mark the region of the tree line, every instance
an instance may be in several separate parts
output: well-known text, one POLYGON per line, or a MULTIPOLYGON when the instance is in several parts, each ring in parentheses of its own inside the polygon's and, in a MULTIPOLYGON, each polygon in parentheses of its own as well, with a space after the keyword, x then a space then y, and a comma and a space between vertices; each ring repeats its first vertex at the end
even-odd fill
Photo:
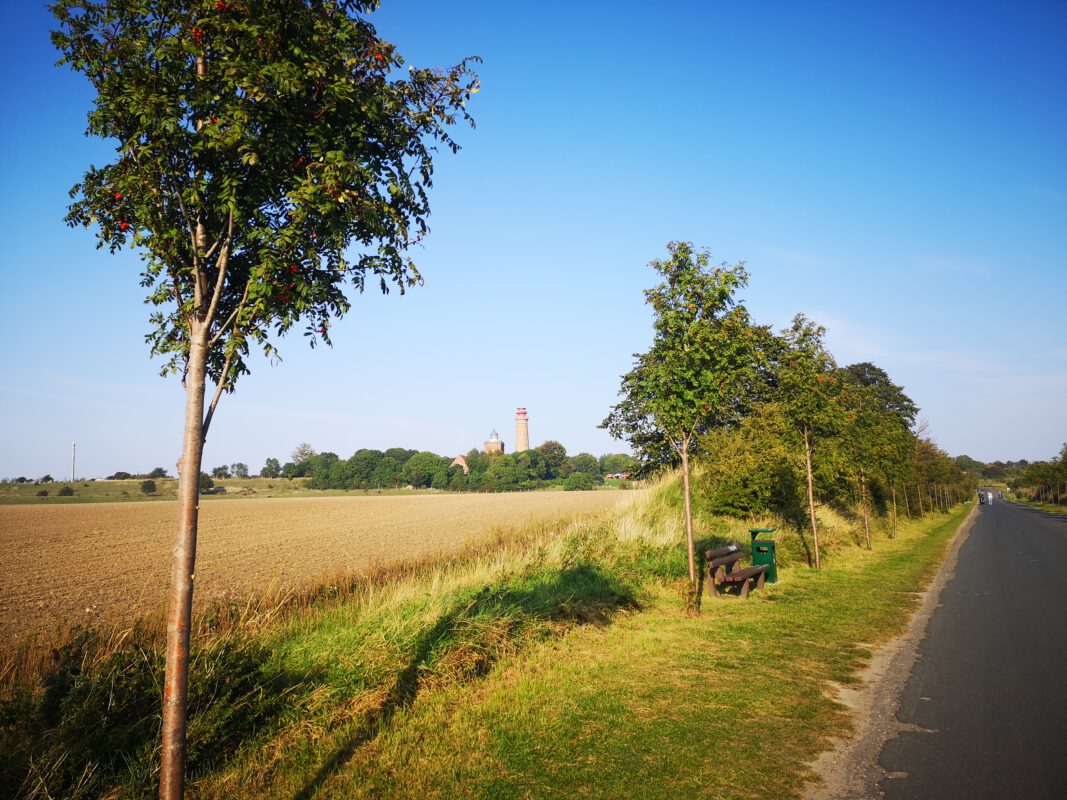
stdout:
POLYGON ((571 490, 591 489, 603 483, 606 475, 632 474, 639 467, 636 458, 625 454, 606 454, 599 457, 584 452, 570 457, 563 445, 555 441, 547 441, 533 449, 512 454, 486 453, 472 448, 464 457, 466 469, 453 458, 430 452, 396 447, 383 450, 363 448, 345 460, 333 452, 317 452, 307 444, 298 445, 284 465, 269 457, 259 475, 270 478, 309 478, 307 488, 352 490, 385 489, 404 487, 453 491, 496 492, 532 490, 556 486, 571 490))
POLYGON ((860 509, 869 548, 871 514, 887 513, 895 524, 900 514, 920 515, 970 496, 977 485, 976 479, 939 448, 916 420, 919 408, 882 368, 868 362, 840 366, 825 344, 825 329, 800 313, 779 333, 755 321, 735 296, 749 281, 744 264, 712 266, 709 252, 686 242, 671 242, 667 258, 649 263, 663 280, 644 294, 654 313, 652 345, 647 352, 635 354, 633 369, 621 377, 620 399, 600 426, 632 445, 645 474, 680 466, 691 582, 697 586, 692 519, 693 480, 713 512, 743 516, 774 512, 811 531, 810 563, 821 566, 817 506, 827 504, 860 509))
POLYGON ((1029 463, 1022 468, 1010 483, 1011 488, 1018 494, 1036 502, 1051 503, 1059 505, 1067 504, 1067 444, 1065 442, 1057 458, 1029 463))

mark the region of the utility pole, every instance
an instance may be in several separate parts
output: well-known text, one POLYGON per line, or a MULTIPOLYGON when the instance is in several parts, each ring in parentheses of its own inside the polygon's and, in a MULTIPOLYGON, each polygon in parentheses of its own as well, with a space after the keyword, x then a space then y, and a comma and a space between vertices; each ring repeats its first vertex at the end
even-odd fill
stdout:
POLYGON ((72 484, 75 479, 76 452, 76 442, 72 442, 72 458, 71 479, 72 484))

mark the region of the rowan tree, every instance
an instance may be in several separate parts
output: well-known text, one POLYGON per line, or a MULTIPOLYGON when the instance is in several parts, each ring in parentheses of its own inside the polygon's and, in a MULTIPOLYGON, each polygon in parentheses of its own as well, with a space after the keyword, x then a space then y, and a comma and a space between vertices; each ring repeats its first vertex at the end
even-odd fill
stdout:
POLYGON ((820 548, 815 506, 812 454, 817 440, 832 435, 842 427, 842 410, 837 401, 837 380, 833 375, 836 365, 832 355, 824 346, 825 328, 809 320, 802 314, 797 314, 790 328, 782 332, 784 349, 780 357, 777 381, 780 394, 781 409, 799 440, 806 475, 807 497, 815 568, 821 568, 820 548))
POLYGON ((94 228, 101 248, 134 248, 144 260, 141 282, 155 311, 147 338, 152 354, 163 357, 162 373, 180 375, 187 392, 182 454, 179 463, 179 515, 171 578, 163 722, 162 797, 180 797, 183 791, 189 630, 197 529, 197 484, 205 438, 220 398, 247 371, 250 348, 276 358, 276 338, 300 325, 312 345, 329 341, 330 326, 350 309, 349 292, 362 291, 368 276, 402 291, 422 280, 406 250, 426 233, 435 148, 459 149, 448 131, 458 121, 472 121, 464 105, 478 85, 466 59, 448 70, 400 69, 405 62, 392 44, 379 38, 365 14, 378 6, 377 0, 59 0, 51 7, 59 25, 51 36, 64 64, 89 78, 95 92, 87 133, 116 143, 113 161, 90 169, 73 189, 68 224, 94 228))
POLYGON ((615 437, 628 440, 640 457, 661 460, 669 450, 681 465, 690 587, 695 592, 697 582, 690 481, 690 460, 699 434, 711 428, 727 426, 737 421, 758 394, 761 331, 752 325, 746 309, 735 302, 734 293, 748 283, 744 264, 712 266, 709 252, 686 242, 670 242, 668 259, 650 261, 650 265, 664 280, 644 294, 653 311, 653 342, 649 352, 635 355, 635 367, 621 378, 620 401, 601 425, 615 437))

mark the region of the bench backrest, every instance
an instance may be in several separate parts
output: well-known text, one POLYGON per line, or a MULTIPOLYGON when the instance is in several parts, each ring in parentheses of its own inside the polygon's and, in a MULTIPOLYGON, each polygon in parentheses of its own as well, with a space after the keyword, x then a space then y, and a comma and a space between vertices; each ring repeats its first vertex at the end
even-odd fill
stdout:
POLYGON ((740 550, 740 546, 733 542, 732 544, 722 547, 706 551, 705 554, 706 559, 710 561, 716 559, 738 552, 740 550))

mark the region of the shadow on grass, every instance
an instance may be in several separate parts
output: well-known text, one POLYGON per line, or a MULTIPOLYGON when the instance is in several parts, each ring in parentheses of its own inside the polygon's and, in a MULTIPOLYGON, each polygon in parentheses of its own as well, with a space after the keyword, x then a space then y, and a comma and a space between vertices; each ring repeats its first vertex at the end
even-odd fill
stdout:
MULTIPOLYGON (((70 643, 53 651, 53 662, 36 688, 27 686, 0 700, 0 797, 85 797, 109 794, 121 786, 128 797, 148 797, 158 792, 163 654, 135 636, 99 663, 86 665, 87 656, 98 649, 98 632, 80 629, 70 643)), ((192 776, 218 767, 247 739, 274 726, 286 710, 288 695, 304 686, 314 676, 263 672, 271 654, 264 644, 245 637, 227 637, 194 651, 189 670, 187 773, 192 776)))
POLYGON ((310 800, 327 780, 344 768, 363 748, 388 726, 397 713, 410 707, 425 687, 428 675, 453 681, 469 681, 485 676, 503 655, 516 647, 524 632, 532 633, 550 623, 607 624, 616 612, 638 605, 634 592, 597 567, 586 565, 577 565, 556 573, 525 580, 521 586, 487 587, 473 596, 461 598, 413 643, 408 663, 398 674, 384 701, 320 767, 307 784, 294 796, 296 800, 310 800))

